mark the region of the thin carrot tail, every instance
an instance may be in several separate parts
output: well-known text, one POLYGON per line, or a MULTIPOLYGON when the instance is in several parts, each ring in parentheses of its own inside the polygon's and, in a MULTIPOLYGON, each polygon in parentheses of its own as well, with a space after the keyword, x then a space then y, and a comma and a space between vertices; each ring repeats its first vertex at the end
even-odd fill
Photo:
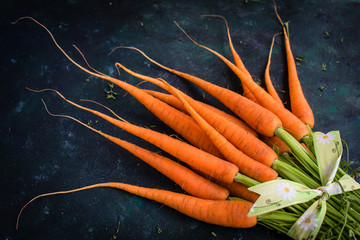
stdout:
MULTIPOLYGON (((250 73, 249 73, 239 55, 236 51, 233 45, 228 24, 226 18, 220 15, 201 15, 201 17, 218 17, 223 19, 226 25, 227 33, 229 41, 229 45, 234 59, 235 65, 243 72, 251 78, 252 78, 250 73)), ((258 103, 257 99, 256 98, 246 86, 246 85, 242 83, 243 93, 243 95, 249 99, 250 99, 255 102, 258 103)))
POLYGON ((106 183, 98 183, 100 184, 96 184, 87 186, 80 188, 75 189, 66 191, 61 191, 49 193, 39 195, 35 197, 25 204, 21 209, 18 215, 16 223, 16 229, 18 230, 19 223, 21 214, 28 205, 37 199, 48 196, 64 194, 66 194, 81 191, 99 187, 111 187, 106 183))
POLYGON ((270 69, 271 57, 274 44, 275 37, 280 34, 278 33, 272 37, 272 41, 269 53, 268 60, 265 72, 265 81, 266 87, 269 93, 279 104, 283 106, 283 104, 272 83, 270 76, 270 69))

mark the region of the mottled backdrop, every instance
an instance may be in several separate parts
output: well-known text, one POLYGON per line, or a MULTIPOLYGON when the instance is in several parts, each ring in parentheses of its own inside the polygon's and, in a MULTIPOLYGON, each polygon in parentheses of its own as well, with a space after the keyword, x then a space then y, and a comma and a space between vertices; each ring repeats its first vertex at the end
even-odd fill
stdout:
MULTIPOLYGON (((163 78, 195 97, 225 109, 222 105, 197 88, 151 64, 136 52, 129 50, 118 50, 108 57, 109 52, 116 46, 125 45, 138 47, 163 64, 195 75, 217 84, 241 92, 239 81, 224 63, 205 50, 194 45, 174 24, 174 19, 195 39, 231 59, 224 23, 220 19, 210 18, 200 18, 200 14, 221 14, 227 18, 235 46, 256 81, 262 80, 272 35, 282 30, 273 11, 272 1, 259 0, 213 1, 206 0, 190 1, 74 1, 17 1, 3 0, 0 4, 1 85, 0 90, 0 150, 1 172, 0 239, 211 239, 288 239, 259 225, 251 229, 233 229, 214 226, 191 219, 155 202, 147 200, 114 189, 97 189, 68 195, 56 196, 40 199, 28 206, 21 218, 19 231, 15 231, 16 217, 21 207, 35 195, 52 191, 65 190, 99 182, 118 181, 144 186, 180 191, 179 187, 124 150, 70 120, 48 116, 41 102, 42 97, 53 113, 72 115, 85 122, 92 121, 97 128, 155 151, 156 148, 102 121, 97 122, 95 117, 66 104, 57 96, 51 93, 35 94, 24 88, 55 88, 71 99, 77 101, 81 98, 96 100, 107 105, 128 121, 169 134, 173 133, 133 98, 117 87, 113 90, 119 94, 116 100, 106 99, 107 82, 89 76, 70 63, 55 46, 45 31, 28 19, 12 26, 11 22, 22 16, 32 16, 47 26, 67 53, 82 64, 82 59, 72 44, 80 48, 92 66, 105 73, 114 76, 119 75, 113 65, 117 61, 142 74, 163 78)), ((360 122, 360 31, 360 1, 294 1, 278 1, 278 10, 284 21, 290 21, 290 35, 293 52, 296 57, 305 56, 305 61, 299 63, 298 70, 305 94, 314 111, 316 120, 315 129, 323 131, 339 130, 349 147, 351 160, 359 166, 360 142, 359 134, 360 122)), ((288 101, 283 41, 279 35, 274 48, 271 69, 271 75, 275 85, 284 101, 288 101)), ((138 80, 121 71, 120 78, 136 85, 138 80)), ((149 84, 141 84, 145 88, 155 88, 149 84)))

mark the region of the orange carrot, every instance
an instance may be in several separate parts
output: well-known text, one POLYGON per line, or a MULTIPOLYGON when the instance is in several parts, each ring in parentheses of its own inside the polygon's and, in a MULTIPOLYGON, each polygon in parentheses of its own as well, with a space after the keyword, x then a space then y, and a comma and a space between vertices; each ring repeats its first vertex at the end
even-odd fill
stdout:
POLYGON ((247 201, 231 200, 233 201, 223 200, 211 200, 203 199, 179 193, 163 190, 151 188, 146 188, 118 182, 110 182, 106 183, 100 183, 83 187, 81 188, 65 191, 56 192, 39 195, 28 202, 21 210, 18 216, 16 227, 18 230, 19 219, 24 208, 36 199, 47 196, 70 193, 94 188, 105 187, 115 188, 161 203, 182 213, 192 218, 208 223, 226 227, 243 228, 248 228, 256 225, 257 221, 256 217, 249 217, 247 216, 253 204, 247 201))
POLYGON ((312 110, 307 101, 302 90, 301 84, 297 74, 296 65, 291 49, 290 44, 288 33, 288 29, 286 28, 279 15, 277 11, 276 6, 275 0, 273 0, 274 4, 274 9, 277 16, 282 26, 284 34, 287 60, 288 74, 289 89, 291 108, 292 112, 302 121, 306 124, 313 128, 315 122, 314 117, 312 110))
MULTIPOLYGON (((221 138, 225 137, 224 140, 229 140, 237 149, 233 149, 236 151, 241 150, 242 152, 238 153, 240 157, 244 153, 251 158, 269 167, 271 166, 273 162, 277 157, 276 153, 264 143, 241 128, 231 122, 228 121, 223 117, 205 108, 190 97, 176 89, 170 88, 166 82, 160 81, 157 79, 136 73, 125 67, 119 63, 114 64, 118 67, 120 67, 130 74, 143 80, 151 82, 168 91, 170 90, 173 93, 172 89, 181 95, 186 101, 190 103, 191 107, 202 117, 211 128, 215 128, 218 133, 222 135, 221 138)), ((220 152, 225 156, 220 147, 214 142, 213 138, 208 135, 220 152)), ((183 105, 188 113, 190 112, 183 102, 183 105)), ((203 130, 208 134, 207 130, 202 127, 203 130)), ((199 126, 202 125, 198 122, 199 126)), ((240 171, 244 171, 241 168, 240 171)), ((207 129, 209 128, 205 127, 207 129)))
POLYGON ((205 132, 214 144, 219 150, 226 159, 231 162, 238 166, 240 172, 253 179, 262 182, 268 181, 276 179, 278 175, 276 171, 267 166, 252 159, 243 153, 232 144, 222 135, 201 117, 177 90, 160 78, 159 81, 161 81, 165 84, 157 84, 162 87, 165 85, 165 90, 174 95, 183 103, 187 111, 194 119, 205 132))
MULTIPOLYGON (((195 44, 209 51, 214 54, 222 60, 243 82, 250 90, 254 95, 261 105, 272 112, 278 116, 282 123, 285 128, 289 130, 298 141, 304 136, 306 136, 310 134, 308 129, 304 123, 292 113, 285 108, 279 104, 262 88, 244 73, 241 71, 232 63, 220 54, 213 50, 205 46, 201 45, 195 41, 175 22, 177 25, 188 37, 195 44)), ((264 134, 262 135, 269 136, 264 134)))
POLYGON ((230 197, 234 197, 241 198, 247 200, 251 202, 255 202, 259 196, 258 194, 247 189, 249 187, 244 184, 239 182, 225 183, 217 180, 206 175, 200 171, 193 169, 196 173, 204 177, 209 180, 218 184, 221 186, 225 187, 230 193, 230 197))
MULTIPOLYGON (((200 101, 195 101, 203 107, 206 108, 211 111, 216 113, 216 114, 220 115, 238 126, 238 127, 242 128, 251 134, 256 137, 258 137, 258 133, 247 124, 239 119, 219 109, 207 104, 200 101)), ((184 112, 186 112, 186 110, 182 103, 174 96, 170 94, 162 93, 157 91, 149 90, 144 90, 151 95, 180 110, 184 112)))
POLYGON ((277 150, 274 150, 280 153, 286 152, 290 153, 290 149, 289 148, 284 142, 279 139, 281 138, 275 137, 277 136, 271 137, 261 136, 261 139, 267 144, 271 147, 277 150))
POLYGON ((131 47, 119 47, 122 48, 126 48, 133 49, 139 52, 146 58, 153 63, 168 71, 186 79, 191 82, 197 85, 210 94, 216 98, 226 106, 259 133, 263 135, 270 136, 274 136, 275 129, 282 125, 278 117, 268 110, 248 99, 228 89, 210 83, 197 77, 164 66, 148 57, 147 55, 138 49, 131 47))
POLYGON ((283 106, 283 104, 272 83, 270 76, 270 69, 271 57, 274 43, 275 37, 280 33, 278 33, 273 36, 271 46, 269 53, 267 65, 265 71, 265 76, 264 76, 266 87, 268 92, 279 104, 283 106))
POLYGON ((120 146, 139 158, 179 185, 182 189, 193 196, 206 199, 221 200, 225 200, 229 195, 229 191, 225 188, 206 179, 180 164, 177 163, 170 159, 140 147, 131 143, 112 136, 97 130, 70 116, 66 115, 56 115, 49 112, 44 102, 43 102, 48 113, 53 116, 58 117, 65 117, 73 120, 77 122, 120 146))
POLYGON ((190 166, 201 171, 206 174, 220 181, 232 183, 239 170, 238 167, 233 164, 219 158, 215 156, 186 143, 150 129, 140 127, 124 121, 122 120, 115 119, 103 113, 84 107, 69 100, 55 90, 51 89, 43 89, 36 92, 49 91, 54 91, 62 98, 69 103, 79 108, 92 113, 102 118, 120 128, 149 142, 165 151, 184 162, 190 166))
MULTIPOLYGON (((34 19, 29 17, 23 17, 16 21, 26 18, 30 19, 42 27, 48 32, 58 49, 74 64, 82 70, 89 74, 103 79, 111 82, 123 89, 129 93, 133 96, 162 121, 192 144, 216 156, 222 156, 217 149, 208 138, 205 134, 194 121, 193 119, 185 114, 173 108, 161 101, 153 97, 145 92, 141 89, 135 87, 125 82, 112 77, 106 75, 95 70, 91 68, 94 72, 88 70, 80 65, 68 56, 63 49, 59 46, 51 33, 45 26, 38 22, 34 19)), ((84 58, 87 65, 89 65, 85 58, 84 58)), ((84 55, 80 52, 82 56, 84 55)))
POLYGON ((216 182, 220 185, 228 189, 230 193, 230 196, 242 198, 249 201, 254 203, 258 198, 259 196, 260 195, 256 193, 249 190, 248 191, 248 187, 241 183, 237 182, 230 183, 226 183, 216 182))
MULTIPOLYGON (((246 74, 251 78, 252 78, 250 74, 246 68, 239 55, 236 51, 233 45, 230 33, 229 27, 227 21, 223 16, 219 15, 202 15, 202 17, 205 16, 214 17, 218 17, 223 19, 226 25, 227 33, 229 41, 229 44, 231 51, 232 52, 235 64, 240 70, 246 74)), ((243 90, 243 95, 248 98, 257 103, 258 103, 257 99, 256 98, 246 86, 245 84, 242 84, 243 90)))

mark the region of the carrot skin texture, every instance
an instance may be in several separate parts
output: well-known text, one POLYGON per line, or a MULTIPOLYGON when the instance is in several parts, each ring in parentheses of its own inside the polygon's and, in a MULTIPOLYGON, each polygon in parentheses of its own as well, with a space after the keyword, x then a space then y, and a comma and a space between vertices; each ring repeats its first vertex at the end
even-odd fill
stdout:
MULTIPOLYGON (((226 19, 225 18, 225 17, 218 15, 205 15, 203 16, 208 16, 219 17, 223 19, 226 25, 227 32, 229 43, 230 49, 232 53, 234 60, 235 64, 240 70, 246 74, 251 78, 252 78, 251 75, 246 68, 239 55, 236 51, 233 45, 232 40, 230 33, 229 27, 226 19)), ((247 98, 257 103, 259 103, 258 102, 256 98, 246 86, 247 85, 242 84, 243 91, 243 95, 247 98)))
MULTIPOLYGON (((210 111, 199 104, 191 98, 177 89, 173 88, 173 90, 179 93, 185 100, 189 102, 191 106, 201 117, 205 119, 206 123, 217 130, 223 136, 217 135, 216 139, 224 137, 232 143, 237 149, 234 148, 233 151, 242 150, 238 154, 247 160, 246 161, 250 162, 253 160, 248 157, 250 157, 263 164, 269 167, 271 166, 273 162, 277 157, 276 153, 264 143, 257 138, 254 137, 244 130, 231 122, 229 122, 224 118, 210 111)), ((146 81, 149 81, 169 91, 169 87, 162 82, 156 79, 143 75, 134 72, 120 64, 116 62, 116 66, 120 67, 132 75, 146 81)), ((213 142, 218 148, 220 152, 224 155, 221 148, 214 142, 215 138, 210 136, 209 134, 200 123, 198 123, 205 132, 213 142)), ((244 173, 245 169, 239 169, 244 173)), ((243 166, 238 163, 237 166, 243 166)), ((220 146, 224 146, 221 143, 220 146)), ((263 179, 259 181, 265 181, 263 179)), ((182 105, 186 108, 184 104, 182 105)))
POLYGON ((268 110, 243 96, 228 89, 221 87, 189 74, 172 69, 164 66, 150 58, 145 53, 138 49, 133 47, 117 47, 120 48, 124 48, 131 49, 135 50, 139 52, 146 58, 153 63, 162 68, 191 82, 198 86, 220 101, 221 102, 250 126, 259 133, 266 136, 274 136, 274 133, 277 127, 281 126, 282 124, 279 118, 274 114, 268 110))
POLYGON ((221 200, 225 200, 229 195, 229 191, 225 188, 218 185, 203 177, 180 164, 170 159, 140 147, 136 145, 107 134, 100 131, 90 126, 85 124, 77 119, 67 115, 56 115, 49 112, 44 102, 43 102, 46 110, 51 116, 60 117, 66 117, 79 123, 94 132, 102 136, 128 151, 145 162, 176 183, 184 190, 193 196, 194 196, 206 199, 221 200))
POLYGON ((297 74, 296 65, 291 49, 288 32, 280 16, 277 11, 276 4, 275 0, 273 0, 275 13, 279 21, 282 26, 284 35, 285 43, 286 55, 287 59, 288 75, 289 88, 291 109, 294 114, 304 123, 309 125, 311 129, 313 128, 315 121, 313 112, 306 99, 302 90, 301 84, 297 74))
POLYGON ((312 110, 307 101, 302 90, 301 84, 297 74, 296 65, 291 49, 289 40, 286 31, 284 34, 286 47, 288 67, 289 83, 289 91, 290 97, 291 111, 302 121, 306 124, 308 124, 312 129, 315 123, 314 116, 312 110))
POLYGON ((272 148, 274 148, 278 149, 279 153, 281 153, 285 152, 290 153, 290 149, 289 148, 284 142, 279 139, 281 138, 275 137, 277 136, 271 137, 261 136, 262 141, 263 141, 267 144, 272 148))
POLYGON ((151 143, 191 166, 220 181, 231 183, 239 170, 238 167, 231 163, 217 157, 209 153, 199 149, 191 145, 158 132, 145 128, 140 127, 127 122, 124 122, 92 109, 84 107, 67 99, 57 91, 55 91, 59 96, 69 103, 81 109, 92 113, 97 116, 102 118, 118 127, 151 143))
MULTIPOLYGON (((218 114, 242 128, 247 131, 251 134, 256 137, 258 137, 258 133, 247 124, 239 119, 219 109, 207 104, 200 101, 195 101, 203 107, 207 108, 212 111, 218 114)), ((150 90, 145 90, 146 92, 155 97, 178 109, 184 112, 186 112, 186 110, 183 105, 176 97, 172 95, 150 90)))
POLYGON ((59 194, 64 194, 96 188, 104 187, 120 189, 129 193, 155 201, 163 204, 178 211, 179 212, 197 220, 216 225, 235 228, 249 228, 255 226, 257 222, 256 216, 252 217, 247 216, 253 205, 251 202, 234 200, 213 200, 203 199, 183 194, 170 191, 152 188, 148 188, 117 182, 109 182, 105 183, 100 183, 87 186, 80 188, 67 191, 56 192, 39 195, 28 202, 21 210, 18 217, 17 228, 20 215, 24 209, 28 204, 41 197, 59 194))
POLYGON ((272 83, 270 75, 270 69, 271 57, 274 43, 275 37, 279 34, 275 34, 272 39, 272 41, 269 53, 267 65, 265 71, 265 76, 264 76, 266 87, 268 92, 280 105, 284 106, 272 83))
POLYGON ((256 217, 248 217, 247 215, 253 205, 252 203, 245 201, 234 201, 220 200, 216 201, 197 198, 178 193, 175 193, 164 190, 153 189, 138 187, 120 183, 113 185, 117 188, 142 197, 159 202, 180 212, 192 218, 205 222, 226 227, 243 228, 248 228, 254 226, 256 223, 256 217))
POLYGON ((179 185, 182 189, 191 195, 194 196, 205 199, 220 200, 225 200, 229 196, 229 192, 227 189, 204 178, 187 168, 165 157, 155 153, 147 150, 123 140, 114 137, 104 133, 99 133, 104 137, 118 145, 127 150, 169 178, 179 185))
POLYGON ((194 119, 205 132, 222 154, 225 158, 227 160, 238 166, 240 172, 253 179, 262 182, 264 182, 276 179, 278 175, 276 171, 271 168, 260 163, 252 159, 243 153, 239 150, 197 113, 193 108, 184 98, 178 90, 174 88, 163 80, 161 80, 162 84, 156 84, 162 88, 165 83, 164 89, 177 97, 185 106, 187 111, 194 119))
MULTIPOLYGON (((205 46, 199 44, 189 37, 183 29, 178 25, 178 26, 188 37, 192 41, 197 45, 209 51, 221 59, 237 76, 241 79, 242 83, 246 85, 262 106, 269 110, 277 116, 278 116, 282 123, 284 128, 289 129, 297 140, 300 140, 301 138, 310 134, 308 129, 304 123, 298 118, 293 114, 281 105, 278 104, 265 90, 252 80, 253 79, 239 69, 231 62, 223 56, 217 52, 205 46)), ((269 137, 268 134, 262 134, 269 137)), ((274 130, 273 134, 276 132, 274 130)))
POLYGON ((83 67, 76 62, 69 56, 66 53, 58 44, 50 31, 43 25, 31 17, 22 17, 15 22, 15 23, 23 19, 30 19, 47 31, 57 48, 63 53, 66 58, 76 66, 85 72, 92 75, 108 81, 125 90, 140 102, 150 111, 168 126, 178 133, 191 143, 196 146, 207 151, 216 156, 221 157, 221 154, 204 133, 190 117, 146 93, 142 90, 125 82, 115 78, 108 76, 97 71, 93 72, 83 67))
POLYGON ((230 193, 231 196, 236 197, 242 198, 254 203, 258 198, 259 196, 258 194, 249 190, 248 191, 248 187, 238 182, 228 183, 226 183, 216 182, 220 185, 228 189, 230 193))

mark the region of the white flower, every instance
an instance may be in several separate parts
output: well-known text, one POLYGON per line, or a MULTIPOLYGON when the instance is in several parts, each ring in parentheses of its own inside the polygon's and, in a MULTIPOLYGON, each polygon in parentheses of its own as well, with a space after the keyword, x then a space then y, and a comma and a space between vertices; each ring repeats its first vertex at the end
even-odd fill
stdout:
POLYGON ((287 183, 280 183, 279 185, 278 183, 276 190, 278 193, 278 195, 283 197, 283 200, 291 200, 294 196, 295 198, 296 193, 295 189, 287 183))
POLYGON ((314 211, 309 211, 311 212, 306 212, 300 217, 300 221, 297 223, 300 224, 300 229, 304 229, 304 231, 306 231, 310 229, 311 231, 315 229, 314 228, 318 226, 316 222, 318 221, 318 220, 313 212, 314 211))
POLYGON ((317 137, 318 142, 323 144, 330 143, 330 141, 334 140, 335 138, 335 136, 331 133, 323 134, 325 133, 320 133, 317 137))
POLYGON ((332 184, 327 187, 329 191, 329 194, 332 195, 341 194, 342 192, 342 190, 339 184, 338 183, 334 183, 332 184))
POLYGON ((325 170, 324 175, 329 176, 332 172, 334 168, 334 165, 330 160, 326 166, 325 167, 326 172, 325 170))
POLYGON ((254 207, 256 207, 256 205, 254 203, 253 205, 249 212, 254 212, 254 207))

